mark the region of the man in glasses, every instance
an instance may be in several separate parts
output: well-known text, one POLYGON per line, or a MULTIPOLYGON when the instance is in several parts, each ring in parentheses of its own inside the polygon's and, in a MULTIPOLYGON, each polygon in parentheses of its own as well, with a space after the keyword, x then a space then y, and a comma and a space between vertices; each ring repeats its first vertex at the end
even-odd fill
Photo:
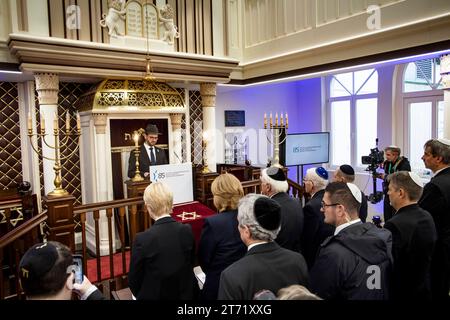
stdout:
POLYGON ((324 222, 336 226, 334 234, 325 240, 322 244, 315 262, 310 274, 311 291, 324 299, 336 300, 383 300, 388 299, 389 279, 392 266, 392 237, 390 231, 378 228, 370 223, 362 223, 358 215, 362 199, 361 191, 353 183, 333 182, 326 187, 322 202, 322 211, 325 216, 324 222))
POLYGON ((75 267, 72 254, 68 247, 58 242, 50 241, 45 243, 39 243, 28 249, 20 261, 19 270, 20 282, 23 289, 28 300, 71 300, 73 292, 77 293, 82 300, 102 300, 106 298, 101 293, 84 275, 82 284, 75 283, 74 277, 75 267))
MULTIPOLYGON (((334 174, 333 181, 333 182, 337 182, 354 183, 355 177, 355 172, 352 166, 351 166, 347 164, 344 164, 337 168, 334 174)), ((362 201, 359 212, 359 218, 360 218, 362 222, 366 222, 368 207, 367 197, 361 190, 362 196, 362 201)))

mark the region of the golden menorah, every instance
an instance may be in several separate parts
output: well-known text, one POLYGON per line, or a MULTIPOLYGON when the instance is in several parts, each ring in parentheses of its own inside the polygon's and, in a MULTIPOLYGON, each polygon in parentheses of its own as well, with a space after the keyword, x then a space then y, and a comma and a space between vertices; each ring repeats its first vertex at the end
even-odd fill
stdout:
POLYGON ((275 120, 273 123, 272 113, 270 113, 269 122, 269 127, 267 121, 267 115, 265 112, 264 117, 264 129, 267 129, 266 135, 268 142, 274 146, 274 153, 273 160, 271 165, 280 168, 284 167, 279 163, 279 150, 280 144, 284 143, 286 139, 286 135, 288 127, 288 115, 286 112, 283 119, 283 113, 280 113, 280 123, 278 120, 278 113, 275 114, 275 120), (272 132, 272 141, 267 134, 267 132, 272 132), (284 138, 280 142, 280 138, 284 135, 284 138))
POLYGON ((54 150, 55 157, 44 156, 42 153, 42 158, 55 162, 53 168, 55 172, 55 176, 54 183, 55 189, 48 194, 48 196, 65 196, 69 194, 62 186, 61 169, 62 169, 61 160, 65 160, 69 158, 78 150, 80 141, 79 139, 81 135, 81 125, 79 113, 76 114, 77 123, 76 130, 71 130, 70 123, 70 116, 68 111, 66 112, 65 127, 65 131, 60 131, 57 115, 55 111, 55 118, 53 121, 53 134, 46 134, 45 119, 41 114, 40 132, 34 133, 32 122, 31 113, 28 114, 28 120, 27 124, 28 130, 28 136, 30 140, 30 143, 34 151, 39 154, 38 148, 33 143, 33 137, 41 138, 43 144, 44 144, 49 148, 54 150), (70 137, 74 137, 78 138, 76 147, 69 155, 61 156, 61 149, 67 146, 70 137), (47 140, 48 136, 53 136, 54 140, 53 146, 47 140))
POLYGON ((139 138, 139 137, 146 131, 142 128, 139 129, 134 131, 133 134, 133 139, 135 143, 135 147, 133 151, 135 156, 135 168, 136 166, 135 176, 130 180, 134 182, 139 181, 143 181, 144 177, 141 176, 140 172, 140 168, 139 159, 140 155, 139 138))

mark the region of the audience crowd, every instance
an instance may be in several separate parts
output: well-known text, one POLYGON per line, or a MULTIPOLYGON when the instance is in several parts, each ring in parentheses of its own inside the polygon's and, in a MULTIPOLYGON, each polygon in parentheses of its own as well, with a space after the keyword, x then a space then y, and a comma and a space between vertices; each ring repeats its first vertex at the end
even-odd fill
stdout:
MULTIPOLYGON (((131 291, 136 300, 289 300, 449 300, 450 282, 450 140, 432 139, 425 143, 422 161, 435 175, 426 185, 419 176, 411 171, 408 160, 400 155, 400 149, 394 146, 386 148, 386 160, 380 178, 384 180, 386 194, 384 226, 380 227, 367 221, 367 196, 354 184, 355 170, 345 163, 336 169, 332 180, 324 167, 309 168, 303 180, 304 189, 310 198, 302 207, 302 201, 289 195, 287 178, 283 170, 274 166, 261 170, 261 194, 244 194, 240 181, 230 173, 220 174, 210 186, 218 213, 205 219, 197 250, 190 225, 177 222, 171 217, 173 198, 171 190, 162 182, 151 183, 146 189, 143 196, 146 208, 154 223, 149 229, 136 235, 133 244, 128 278, 131 291), (198 264, 207 276, 201 291, 192 270, 198 264)), ((85 277, 81 283, 75 283, 73 257, 68 247, 56 242, 49 241, 32 246, 23 256, 19 266, 21 287, 28 299, 71 299, 74 292, 81 299, 105 299, 99 290, 85 277)))

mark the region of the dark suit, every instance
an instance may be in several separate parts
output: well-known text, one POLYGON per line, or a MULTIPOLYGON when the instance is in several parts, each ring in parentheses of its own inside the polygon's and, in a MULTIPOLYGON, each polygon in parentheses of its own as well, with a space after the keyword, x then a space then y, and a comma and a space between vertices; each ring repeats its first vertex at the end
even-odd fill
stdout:
POLYGON ((304 220, 303 209, 298 199, 294 199, 284 192, 280 192, 272 196, 272 199, 278 202, 281 207, 281 228, 275 240, 280 246, 297 252, 301 251, 300 243, 304 220))
POLYGON ((391 231, 393 240, 393 248, 394 266, 392 278, 392 295, 393 299, 408 300, 431 300, 430 273, 430 269, 432 254, 437 236, 435 226, 431 215, 416 204, 412 204, 399 209, 391 219, 385 223, 384 227, 391 231))
POLYGON ((450 167, 440 172, 432 178, 430 182, 425 185, 422 196, 419 202, 420 207, 429 212, 433 218, 436 227, 438 239, 436 240, 435 251, 432 259, 431 270, 431 282, 433 299, 449 299, 450 281, 450 167))
POLYGON ((129 286, 133 294, 137 299, 158 300, 188 300, 194 298, 196 282, 193 270, 195 255, 195 243, 193 234, 190 225, 181 224, 170 217, 165 217, 156 221, 150 228, 143 232, 137 234, 132 249, 132 254, 130 262, 130 268, 128 277, 129 281, 129 286))
POLYGON ((206 275, 206 279, 201 294, 202 299, 207 300, 217 300, 217 295, 219 287, 220 276, 223 270, 233 263, 241 258, 246 254, 247 248, 240 238, 240 234, 238 229, 237 210, 220 213, 205 219, 199 244, 199 249, 198 256, 200 265, 203 271, 206 275))
POLYGON ((319 247, 323 241, 334 233, 335 227, 324 223, 324 215, 321 211, 321 203, 325 190, 320 190, 314 194, 314 195, 306 204, 303 209, 304 215, 304 225, 301 242, 302 248, 302 253, 304 256, 309 268, 313 266, 319 247))
POLYGON ((362 197, 362 201, 361 206, 359 212, 359 217, 363 223, 365 223, 367 218, 368 212, 368 204, 367 197, 361 190, 362 197))
POLYGON ((273 241, 269 243, 261 244, 251 248, 243 258, 237 261, 223 271, 220 280, 218 298, 222 300, 252 300, 255 293, 263 289, 269 290, 275 293, 281 288, 296 284, 307 286, 308 278, 308 273, 305 261, 301 254, 283 248, 273 241))
MULTIPOLYGON (((141 176, 144 177, 144 173, 149 171, 149 166, 151 165, 151 161, 145 148, 149 148, 149 146, 143 143, 140 148, 139 163, 139 167, 141 176)), ((154 146, 155 150, 154 151, 156 159, 156 164, 152 165, 157 165, 169 164, 164 150, 154 146)), ((129 159, 128 170, 128 177, 132 179, 135 175, 136 167, 136 160, 135 156, 134 151, 131 151, 129 159)))

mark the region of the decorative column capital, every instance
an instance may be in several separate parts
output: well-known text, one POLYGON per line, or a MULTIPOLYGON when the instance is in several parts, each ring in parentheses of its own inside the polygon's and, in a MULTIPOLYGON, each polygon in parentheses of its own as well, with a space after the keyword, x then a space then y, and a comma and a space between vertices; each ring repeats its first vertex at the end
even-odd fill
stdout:
POLYGON ((100 113, 96 113, 94 114, 93 115, 94 125, 96 129, 96 133, 99 134, 105 134, 106 130, 107 118, 107 114, 100 113))
POLYGON ((216 83, 200 83, 200 87, 201 103, 203 108, 211 107, 215 107, 216 89, 217 86, 216 83))
POLYGON ((441 56, 440 59, 441 64, 440 65, 440 72, 442 79, 442 83, 444 91, 445 90, 450 90, 450 54, 446 54, 441 56))
POLYGON ((183 114, 181 113, 172 113, 170 114, 171 124, 173 129, 179 129, 181 128, 182 118, 183 114))
POLYGON ((58 101, 59 81, 59 75, 55 73, 37 73, 34 74, 36 86, 36 89, 38 93, 39 104, 53 105, 57 105, 58 101))

